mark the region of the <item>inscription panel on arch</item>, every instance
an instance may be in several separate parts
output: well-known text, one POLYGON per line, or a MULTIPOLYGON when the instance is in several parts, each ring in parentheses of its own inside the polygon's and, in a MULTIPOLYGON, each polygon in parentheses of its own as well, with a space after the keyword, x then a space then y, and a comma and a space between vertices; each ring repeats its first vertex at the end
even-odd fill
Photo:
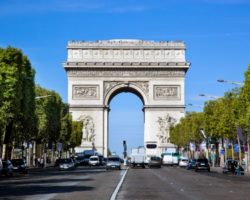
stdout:
POLYGON ((177 100, 181 99, 180 86, 181 85, 154 85, 154 99, 157 100, 177 100))
POLYGON ((77 100, 87 100, 85 99, 98 100, 99 98, 99 85, 73 85, 72 88, 72 99, 77 100))

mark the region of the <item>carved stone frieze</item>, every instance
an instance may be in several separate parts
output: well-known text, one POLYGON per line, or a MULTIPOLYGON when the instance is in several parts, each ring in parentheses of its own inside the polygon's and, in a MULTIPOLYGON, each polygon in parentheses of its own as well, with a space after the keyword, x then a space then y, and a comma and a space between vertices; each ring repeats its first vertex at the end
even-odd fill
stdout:
POLYGON ((72 88, 72 98, 75 99, 98 99, 99 97, 99 86, 97 85, 73 85, 72 88))
POLYGON ((83 48, 93 48, 97 47, 98 48, 103 47, 107 48, 110 47, 113 49, 114 47, 119 48, 127 48, 131 49, 131 47, 137 47, 156 48, 154 47, 161 48, 159 47, 167 48, 171 48, 175 49, 179 48, 181 49, 185 49, 185 45, 184 42, 180 41, 162 41, 158 42, 154 41, 138 40, 128 39, 115 39, 113 40, 108 40, 88 41, 69 41, 68 43, 68 47, 71 48, 78 48, 76 49, 83 48))
POLYGON ((149 90, 149 86, 148 81, 131 81, 127 82, 119 81, 105 81, 104 84, 104 95, 105 97, 107 93, 114 87, 120 84, 124 83, 128 85, 128 88, 130 84, 136 85, 138 87, 143 91, 146 96, 148 96, 149 90))
POLYGON ((72 69, 67 71, 68 75, 68 76, 91 77, 174 77, 184 77, 185 75, 185 71, 183 70, 158 70, 82 70, 72 69))
POLYGON ((147 60, 156 61, 154 60, 162 61, 177 60, 180 62, 185 60, 185 44, 182 42, 170 42, 166 41, 162 42, 147 41, 139 40, 105 40, 107 41, 88 42, 76 41, 72 41, 68 43, 68 60, 74 61, 75 60, 84 60, 86 61, 95 60, 96 62, 101 61, 116 60, 123 61, 130 60, 139 61, 147 60))
POLYGON ((82 121, 83 125, 82 132, 82 137, 81 146, 85 146, 87 144, 94 144, 95 142, 95 135, 96 137, 95 130, 95 126, 94 119, 90 116, 83 116, 83 115, 79 117, 78 121, 82 121))
POLYGON ((106 96, 106 95, 110 89, 117 85, 122 83, 122 81, 105 81, 104 84, 104 96, 106 96))
POLYGON ((158 122, 158 128, 159 126, 158 130, 157 137, 160 144, 163 144, 170 143, 169 138, 170 137, 169 133, 170 127, 176 123, 177 121, 176 119, 172 117, 168 114, 166 114, 166 115, 162 117, 158 117, 157 124, 158 122))
POLYGON ((142 89, 144 93, 148 96, 149 90, 149 85, 148 81, 133 81, 129 82, 135 85, 141 89, 142 89))
POLYGON ((178 85, 155 85, 154 88, 154 98, 155 100, 168 99, 179 99, 180 97, 180 86, 178 85))

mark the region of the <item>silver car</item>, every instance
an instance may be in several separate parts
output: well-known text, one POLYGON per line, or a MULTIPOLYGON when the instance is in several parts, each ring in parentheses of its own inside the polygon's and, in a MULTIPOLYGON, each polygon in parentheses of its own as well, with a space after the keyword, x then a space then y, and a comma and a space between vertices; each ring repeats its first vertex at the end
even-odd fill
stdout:
POLYGON ((117 156, 111 156, 107 158, 106 166, 106 170, 113 169, 117 169, 121 170, 121 161, 119 157, 117 156))
POLYGON ((74 161, 70 158, 66 158, 64 159, 60 159, 59 165, 59 169, 62 170, 71 170, 75 169, 75 165, 74 161))

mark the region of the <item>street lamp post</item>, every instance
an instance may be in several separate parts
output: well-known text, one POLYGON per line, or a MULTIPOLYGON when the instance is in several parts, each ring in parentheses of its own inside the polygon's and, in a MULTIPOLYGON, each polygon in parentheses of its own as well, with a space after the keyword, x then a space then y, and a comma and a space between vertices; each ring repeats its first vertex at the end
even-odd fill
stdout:
MULTIPOLYGON (((45 139, 43 139, 43 153, 42 151, 43 155, 43 161, 44 167, 46 167, 47 161, 47 144, 45 139)), ((50 97, 53 95, 48 94, 50 95, 37 96, 36 95, 35 100, 43 99, 44 98, 50 97)), ((34 145, 36 148, 36 144, 34 141, 34 145)), ((33 153, 36 154, 35 150, 33 153)))
POLYGON ((221 97, 217 96, 213 96, 205 94, 199 94, 199 96, 203 97, 207 97, 213 99, 217 99, 221 97))
POLYGON ((42 96, 36 96, 35 98, 36 100, 39 99, 50 97, 53 95, 44 95, 42 96))
POLYGON ((222 83, 227 83, 241 86, 244 84, 241 82, 230 81, 222 79, 220 79, 216 81, 222 83))

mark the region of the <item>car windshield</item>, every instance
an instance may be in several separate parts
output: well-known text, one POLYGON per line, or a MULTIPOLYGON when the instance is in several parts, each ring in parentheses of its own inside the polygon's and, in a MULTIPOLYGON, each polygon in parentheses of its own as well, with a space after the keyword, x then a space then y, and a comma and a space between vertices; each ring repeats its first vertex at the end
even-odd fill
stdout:
POLYGON ((92 161, 98 161, 98 158, 96 157, 92 158, 89 159, 92 161))
POLYGON ((108 161, 114 161, 119 162, 120 160, 120 158, 116 157, 112 157, 108 158, 108 161))
POLYGON ((60 163, 64 164, 65 163, 71 163, 73 161, 70 159, 62 159, 61 158, 60 163))
POLYGON ((154 161, 160 161, 162 159, 159 157, 151 157, 151 160, 154 161))
POLYGON ((203 163, 207 163, 209 161, 206 159, 198 159, 197 162, 203 163))
POLYGON ((4 161, 1 163, 3 164, 3 168, 6 168, 7 167, 7 163, 8 162, 4 161))
POLYGON ((13 159, 12 162, 13 165, 20 165, 24 164, 24 161, 21 159, 13 159))

